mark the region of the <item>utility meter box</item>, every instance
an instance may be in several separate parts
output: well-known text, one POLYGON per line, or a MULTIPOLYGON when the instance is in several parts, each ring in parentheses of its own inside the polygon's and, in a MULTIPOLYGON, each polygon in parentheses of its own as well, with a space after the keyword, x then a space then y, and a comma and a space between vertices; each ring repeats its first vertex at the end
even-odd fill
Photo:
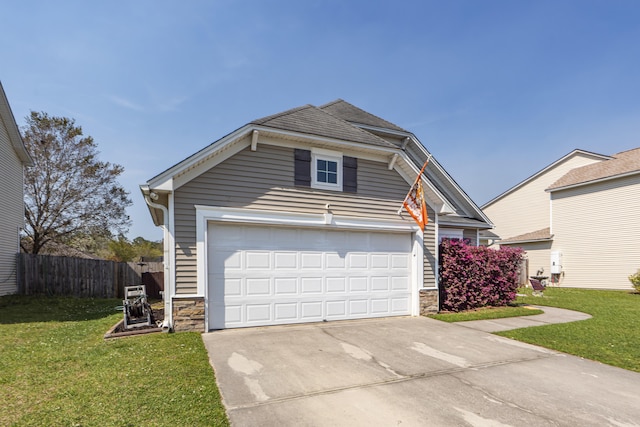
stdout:
POLYGON ((550 273, 553 274, 560 274, 562 271, 562 253, 559 251, 553 251, 550 255, 550 273))

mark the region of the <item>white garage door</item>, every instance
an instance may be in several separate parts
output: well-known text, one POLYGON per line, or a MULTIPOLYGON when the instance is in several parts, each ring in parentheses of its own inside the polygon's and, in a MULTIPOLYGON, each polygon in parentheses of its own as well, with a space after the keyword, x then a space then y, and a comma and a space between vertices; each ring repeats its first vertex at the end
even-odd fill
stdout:
POLYGON ((216 329, 400 315, 411 314, 411 254, 412 238, 410 233, 394 233, 324 230, 210 223, 208 227, 208 291, 209 329, 216 329))

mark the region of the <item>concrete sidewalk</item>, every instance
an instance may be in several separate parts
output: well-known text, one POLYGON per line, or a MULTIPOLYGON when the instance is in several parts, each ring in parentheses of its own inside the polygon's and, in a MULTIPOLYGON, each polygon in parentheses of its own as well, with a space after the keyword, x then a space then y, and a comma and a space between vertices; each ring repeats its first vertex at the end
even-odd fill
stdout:
POLYGON ((543 314, 527 316, 498 319, 456 322, 457 325, 485 332, 496 332, 522 328, 536 326, 541 326, 549 324, 565 323, 589 319, 593 316, 588 314, 570 310, 553 307, 541 306, 530 306, 533 308, 543 310, 543 314))

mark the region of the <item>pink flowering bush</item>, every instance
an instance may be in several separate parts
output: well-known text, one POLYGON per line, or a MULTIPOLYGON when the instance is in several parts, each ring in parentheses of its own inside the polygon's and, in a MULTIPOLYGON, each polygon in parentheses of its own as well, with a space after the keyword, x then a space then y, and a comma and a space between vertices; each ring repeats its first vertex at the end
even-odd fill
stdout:
POLYGON ((503 306, 515 300, 518 284, 518 276, 523 250, 519 248, 502 247, 498 250, 491 249, 481 246, 472 246, 459 239, 443 240, 440 246, 440 269, 441 309, 454 312, 489 306, 503 306))

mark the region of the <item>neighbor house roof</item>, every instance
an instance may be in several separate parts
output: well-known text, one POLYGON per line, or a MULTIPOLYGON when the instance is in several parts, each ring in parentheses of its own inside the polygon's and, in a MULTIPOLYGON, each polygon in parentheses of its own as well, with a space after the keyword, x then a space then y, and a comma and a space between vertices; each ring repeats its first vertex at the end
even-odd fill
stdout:
POLYGON ((582 185, 623 176, 640 173, 640 147, 634 149, 618 153, 607 160, 573 169, 559 179, 546 190, 553 191, 575 186, 582 185))
POLYGON ((500 243, 502 245, 515 244, 520 243, 535 242, 548 241, 553 239, 553 236, 550 232, 550 228, 548 227, 543 229, 542 229, 501 240, 500 243))
POLYGON ((539 177, 563 162, 577 155, 584 155, 600 160, 607 160, 612 158, 608 156, 579 149, 575 149, 554 162, 507 190, 481 206, 482 209, 484 209, 501 199, 514 192, 528 183, 539 177))
POLYGON ((21 137, 19 130, 12 112, 7 98, 1 83, 0 81, 0 125, 3 124, 8 133, 10 141, 18 157, 23 164, 29 166, 33 165, 33 161, 28 152, 21 137))

